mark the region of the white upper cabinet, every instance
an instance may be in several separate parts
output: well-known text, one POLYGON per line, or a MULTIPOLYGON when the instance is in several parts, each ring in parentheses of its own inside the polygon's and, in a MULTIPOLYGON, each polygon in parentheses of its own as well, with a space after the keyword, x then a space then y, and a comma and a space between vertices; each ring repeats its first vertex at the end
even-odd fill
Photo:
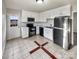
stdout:
POLYGON ((27 11, 22 10, 22 18, 21 16, 22 22, 27 22, 27 18, 30 17, 31 17, 35 18, 35 22, 38 18, 38 13, 27 11))
POLYGON ((71 11, 69 10, 71 10, 71 6, 69 5, 65 5, 67 6, 63 6, 55 9, 50 10, 40 13, 42 18, 42 19, 53 18, 59 16, 70 16, 71 11))
POLYGON ((36 16, 35 22, 40 22, 40 15, 38 13, 36 16))
POLYGON ((58 14, 60 16, 70 16, 71 10, 71 6, 69 5, 64 6, 59 8, 57 8, 58 14))
POLYGON ((43 13, 39 13, 37 17, 38 17, 36 21, 37 22, 46 22, 46 15, 43 13))
POLYGON ((34 17, 35 18, 35 22, 47 22, 47 18, 52 18, 60 16, 70 16, 71 12, 71 6, 69 5, 65 5, 67 6, 64 6, 54 9, 43 12, 39 13, 26 11, 22 10, 22 22, 27 22, 27 17, 34 17))
POLYGON ((40 13, 40 19, 39 17, 40 22, 46 22, 46 14, 44 13, 40 13))
POLYGON ((22 15, 21 16, 22 22, 27 22, 27 18, 28 16, 26 12, 27 11, 22 11, 22 15))

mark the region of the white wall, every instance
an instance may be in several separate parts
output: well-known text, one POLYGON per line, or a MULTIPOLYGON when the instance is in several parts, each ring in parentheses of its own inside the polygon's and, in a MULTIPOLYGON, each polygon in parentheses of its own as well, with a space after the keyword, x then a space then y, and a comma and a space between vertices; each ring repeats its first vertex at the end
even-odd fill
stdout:
POLYGON ((6 9, 5 2, 6 1, 2 0, 2 51, 4 54, 4 51, 6 43, 6 9))
POLYGON ((20 28, 21 24, 21 11, 19 10, 11 9, 7 9, 7 40, 19 37, 21 36, 20 28), (12 27, 10 27, 10 20, 9 16, 17 16, 18 18, 18 26, 12 27))

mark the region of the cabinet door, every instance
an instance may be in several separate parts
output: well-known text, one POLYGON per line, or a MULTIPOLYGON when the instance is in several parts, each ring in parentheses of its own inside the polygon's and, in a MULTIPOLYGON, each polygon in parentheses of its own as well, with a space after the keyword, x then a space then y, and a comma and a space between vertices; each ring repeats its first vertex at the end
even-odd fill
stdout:
POLYGON ((70 8, 72 8, 68 5, 69 6, 64 6, 56 9, 58 13, 58 16, 70 16, 70 8))
POLYGON ((38 18, 37 22, 46 22, 46 19, 45 14, 41 13, 38 15, 38 18))
POLYGON ((48 38, 48 34, 50 34, 48 32, 48 28, 44 28, 44 37, 48 38))
POLYGON ((35 18, 35 22, 39 22, 39 18, 40 18, 38 13, 34 13, 33 16, 35 18))
POLYGON ((49 39, 53 41, 53 29, 48 29, 48 39, 49 39))
POLYGON ((28 15, 23 11, 22 10, 22 14, 21 18, 22 22, 27 22, 27 19, 28 15))
POLYGON ((48 38, 47 37, 47 31, 45 27, 44 29, 44 37, 48 38))
POLYGON ((70 8, 64 8, 64 10, 62 12, 63 15, 70 16, 70 8))
POLYGON ((36 26, 36 34, 39 34, 39 26, 36 26))
POLYGON ((26 27, 22 27, 21 30, 22 34, 22 38, 25 38, 29 36, 29 29, 26 27))

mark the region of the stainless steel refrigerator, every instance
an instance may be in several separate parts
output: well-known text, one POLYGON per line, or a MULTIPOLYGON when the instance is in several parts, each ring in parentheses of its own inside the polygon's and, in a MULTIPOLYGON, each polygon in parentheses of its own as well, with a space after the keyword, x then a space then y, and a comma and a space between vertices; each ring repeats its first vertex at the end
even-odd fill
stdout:
POLYGON ((61 16, 59 17, 55 17, 54 20, 54 30, 53 28, 54 32, 53 30, 54 37, 53 35, 54 43, 55 43, 60 46, 67 50, 70 48, 72 36, 72 18, 71 20, 69 16, 61 16))

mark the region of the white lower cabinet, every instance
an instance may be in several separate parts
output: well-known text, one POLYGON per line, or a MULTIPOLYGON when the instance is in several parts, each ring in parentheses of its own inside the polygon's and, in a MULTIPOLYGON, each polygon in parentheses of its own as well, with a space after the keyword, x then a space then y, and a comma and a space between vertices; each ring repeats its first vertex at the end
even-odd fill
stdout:
POLYGON ((36 34, 39 34, 39 26, 36 26, 36 34))
POLYGON ((44 28, 44 37, 45 37, 53 41, 53 29, 49 28, 44 28))
POLYGON ((21 37, 24 38, 29 37, 29 28, 27 27, 21 27, 21 33, 22 33, 21 37))

